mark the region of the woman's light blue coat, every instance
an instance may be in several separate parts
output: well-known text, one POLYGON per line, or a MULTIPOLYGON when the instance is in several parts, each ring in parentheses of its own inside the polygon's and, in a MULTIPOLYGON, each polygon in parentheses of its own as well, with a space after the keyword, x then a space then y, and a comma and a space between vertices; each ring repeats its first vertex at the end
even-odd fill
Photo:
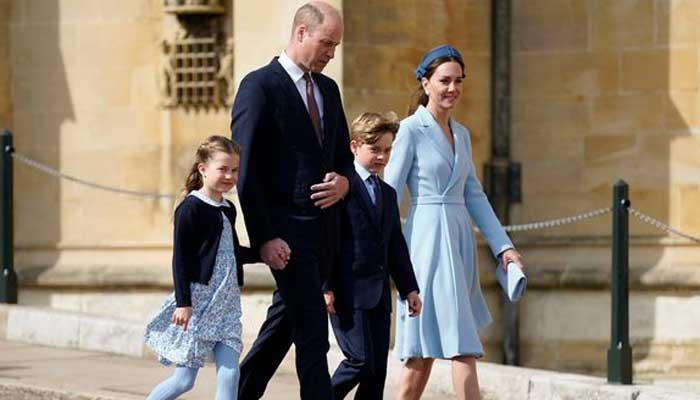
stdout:
POLYGON ((408 186, 411 199, 411 207, 404 229, 424 308, 418 317, 408 317, 405 303, 400 300, 397 309, 397 327, 394 353, 401 359, 416 357, 451 358, 460 355, 483 356, 483 350, 478 334, 479 329, 491 322, 491 317, 481 291, 477 265, 476 244, 471 225, 472 219, 486 240, 494 256, 513 246, 497 218, 475 174, 469 131, 451 118, 450 125, 454 140, 454 153, 438 124, 426 108, 420 107, 415 113, 402 121, 384 177, 385 181, 396 189, 400 199, 404 186, 408 186))

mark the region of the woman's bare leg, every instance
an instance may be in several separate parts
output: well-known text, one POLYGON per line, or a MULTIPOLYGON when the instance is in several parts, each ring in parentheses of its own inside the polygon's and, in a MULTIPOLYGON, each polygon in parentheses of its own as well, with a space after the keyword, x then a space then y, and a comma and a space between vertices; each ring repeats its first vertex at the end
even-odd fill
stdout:
POLYGON ((430 358, 410 358, 405 364, 402 370, 399 389, 398 400, 419 400, 429 379, 434 359, 430 358))
POLYGON ((480 400, 480 393, 476 365, 476 358, 471 356, 460 356, 452 359, 452 373, 454 390, 459 400, 480 400))

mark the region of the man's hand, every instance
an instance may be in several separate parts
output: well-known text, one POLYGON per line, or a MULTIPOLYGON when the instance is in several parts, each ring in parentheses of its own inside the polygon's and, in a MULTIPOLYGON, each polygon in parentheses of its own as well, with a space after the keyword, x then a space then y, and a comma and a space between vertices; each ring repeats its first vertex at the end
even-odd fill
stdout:
POLYGON ((334 293, 331 291, 325 291, 323 294, 326 306, 327 312, 330 314, 335 314, 336 312, 334 306, 334 300, 335 302, 334 293))
POLYGON ((176 307, 171 318, 171 322, 179 326, 182 326, 184 331, 186 331, 190 319, 192 315, 192 307, 176 307))
POLYGON ((277 270, 281 270, 285 268, 291 256, 291 250, 285 241, 279 238, 275 238, 263 244, 260 250, 260 254, 262 261, 272 268, 277 270))
POLYGON ((314 205, 323 209, 327 208, 338 202, 346 195, 349 190, 349 182, 347 178, 334 172, 330 172, 326 174, 322 183, 315 184, 311 186, 311 190, 315 192, 309 197, 313 200, 315 200, 314 205))
POLYGON ((422 307, 422 303, 420 298, 418 295, 417 291, 412 291, 407 295, 407 299, 409 312, 409 317, 414 317, 420 314, 422 307))

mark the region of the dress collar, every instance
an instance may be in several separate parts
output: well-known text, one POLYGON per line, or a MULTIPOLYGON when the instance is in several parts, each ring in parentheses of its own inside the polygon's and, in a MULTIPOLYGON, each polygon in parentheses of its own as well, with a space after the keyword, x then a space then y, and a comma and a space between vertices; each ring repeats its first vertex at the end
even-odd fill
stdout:
POLYGON ((194 190, 189 193, 189 194, 199 199, 209 205, 216 207, 230 207, 230 206, 224 197, 221 202, 218 202, 210 198, 198 190, 194 190))

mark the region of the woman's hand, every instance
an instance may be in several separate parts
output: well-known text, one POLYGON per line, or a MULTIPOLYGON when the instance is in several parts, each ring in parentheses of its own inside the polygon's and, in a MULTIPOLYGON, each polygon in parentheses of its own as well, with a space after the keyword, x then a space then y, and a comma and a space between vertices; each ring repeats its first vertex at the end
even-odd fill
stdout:
POLYGON ((519 268, 524 269, 523 259, 519 252, 514 249, 509 249, 502 252, 501 256, 503 269, 506 271, 508 263, 512 262, 516 264, 519 268))
POLYGON ((192 315, 192 307, 177 307, 173 313, 171 320, 173 323, 179 326, 182 326, 185 331, 187 330, 187 326, 192 315))

